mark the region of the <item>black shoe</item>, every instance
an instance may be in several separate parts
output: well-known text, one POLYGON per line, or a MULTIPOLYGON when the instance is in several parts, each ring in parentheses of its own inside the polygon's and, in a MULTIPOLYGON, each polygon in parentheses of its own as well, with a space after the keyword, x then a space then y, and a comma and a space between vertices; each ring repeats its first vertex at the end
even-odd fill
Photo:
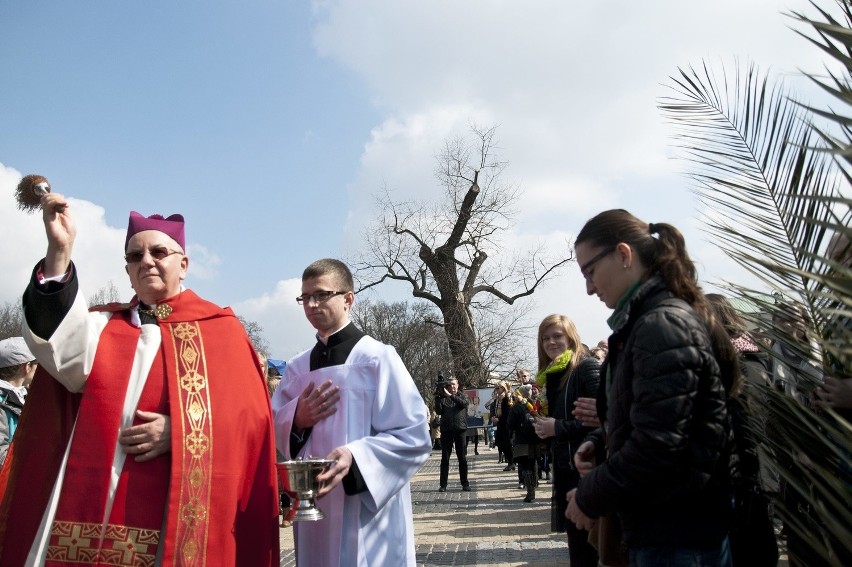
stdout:
POLYGON ((508 464, 503 470, 503 472, 507 472, 515 470, 515 466, 511 464, 508 464))
POLYGON ((476 448, 474 452, 475 455, 479 455, 478 451, 476 448))
POLYGON ((447 488, 446 486, 440 486, 438 490, 440 492, 446 492, 447 488))
POLYGON ((471 489, 470 485, 463 485, 462 488, 463 491, 466 492, 470 492, 471 490, 471 489))

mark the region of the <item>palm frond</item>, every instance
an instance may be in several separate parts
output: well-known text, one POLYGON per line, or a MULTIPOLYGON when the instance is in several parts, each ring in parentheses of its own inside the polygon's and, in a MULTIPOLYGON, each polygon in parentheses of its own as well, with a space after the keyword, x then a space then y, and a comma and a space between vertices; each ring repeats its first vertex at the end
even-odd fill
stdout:
POLYGON ((771 86, 767 77, 751 65, 731 78, 724 67, 717 71, 706 64, 697 69, 691 67, 672 79, 673 95, 661 99, 660 108, 672 127, 675 144, 694 167, 690 173, 698 199, 705 207, 705 224, 710 235, 721 244, 726 253, 740 263, 745 265, 772 289, 786 294, 793 289, 812 315, 815 309, 813 296, 821 284, 812 277, 823 273, 821 255, 835 231, 849 223, 849 201, 842 198, 839 189, 844 180, 831 156, 813 149, 821 139, 811 126, 813 114, 790 98, 781 86, 771 86))
MULTIPOLYGON (((837 19, 830 11, 821 9, 814 2, 810 2, 818 11, 822 19, 818 20, 809 17, 800 12, 793 12, 788 14, 794 19, 812 30, 816 36, 797 30, 793 30, 822 51, 839 66, 840 71, 833 71, 827 67, 828 80, 809 73, 804 74, 821 88, 842 103, 842 108, 848 111, 852 103, 852 29, 852 4, 847 0, 836 1, 841 16, 837 19)), ((823 138, 828 150, 835 154, 844 166, 844 173, 849 177, 848 169, 852 162, 852 151, 849 143, 852 132, 852 117, 839 111, 822 109, 811 106, 806 106, 840 133, 835 135, 826 128, 814 125, 814 129, 823 138)))
MULTIPOLYGON (((798 398, 769 387, 759 393, 766 403, 752 410, 761 414, 760 422, 771 424, 771 432, 763 432, 760 444, 772 467, 801 502, 813 503, 812 515, 806 518, 780 500, 776 506, 786 525, 813 551, 832 564, 839 564, 839 556, 852 554, 852 541, 848 536, 852 518, 849 502, 848 449, 852 444, 852 426, 834 411, 819 413, 809 406, 809 393, 819 386, 822 374, 850 378, 852 272, 848 254, 830 258, 830 241, 840 235, 850 236, 852 201, 849 197, 850 131, 851 118, 835 110, 817 110, 792 99, 780 83, 774 84, 753 65, 736 65, 733 73, 706 64, 681 70, 672 79, 670 95, 660 99, 660 107, 673 132, 674 142, 689 165, 694 194, 704 206, 704 228, 721 249, 768 288, 762 292, 729 282, 728 288, 760 307, 764 316, 754 315, 754 323, 760 325, 763 337, 804 362, 797 371, 798 398), (775 322, 789 318, 792 305, 803 306, 802 320, 792 328, 775 322), (817 118, 828 122, 827 127, 816 127, 817 118), (767 291, 778 298, 766 301, 767 291)), ((818 39, 810 39, 848 69, 844 77, 832 75, 829 83, 814 79, 848 108, 852 98, 848 71, 852 66, 852 34, 849 1, 843 1, 845 22, 839 23, 821 10, 826 21, 814 26, 818 39)), ((769 351, 780 362, 780 354, 769 351)))

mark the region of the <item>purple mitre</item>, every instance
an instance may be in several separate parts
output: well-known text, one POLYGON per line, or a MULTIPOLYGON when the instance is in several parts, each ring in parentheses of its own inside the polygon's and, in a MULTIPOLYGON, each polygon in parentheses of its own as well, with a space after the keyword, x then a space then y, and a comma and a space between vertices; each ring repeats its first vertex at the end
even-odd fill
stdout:
POLYGON ((159 231, 167 235, 177 242, 184 251, 186 250, 184 228, 185 227, 184 218, 181 214, 173 214, 165 218, 162 215, 156 214, 146 217, 135 211, 131 211, 130 213, 126 239, 125 242, 125 250, 131 237, 137 233, 148 230, 154 230, 159 231))

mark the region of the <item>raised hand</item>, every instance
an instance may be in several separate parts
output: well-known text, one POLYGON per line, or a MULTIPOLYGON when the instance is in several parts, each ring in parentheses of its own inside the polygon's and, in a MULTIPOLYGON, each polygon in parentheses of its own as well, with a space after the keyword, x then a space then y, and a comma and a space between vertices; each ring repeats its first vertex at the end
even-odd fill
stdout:
POLYGON ((56 193, 47 193, 41 199, 42 213, 48 244, 43 270, 43 276, 48 278, 64 274, 67 270, 71 260, 71 255, 76 234, 76 225, 67 200, 63 195, 56 193))

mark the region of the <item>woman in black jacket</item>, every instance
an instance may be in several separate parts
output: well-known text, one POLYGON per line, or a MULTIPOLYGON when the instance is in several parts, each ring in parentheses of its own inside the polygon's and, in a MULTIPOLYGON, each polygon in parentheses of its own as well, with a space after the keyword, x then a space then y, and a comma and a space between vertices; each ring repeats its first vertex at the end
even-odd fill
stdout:
POLYGON ((518 465, 519 478, 526 489, 525 502, 532 502, 535 497, 535 489, 537 485, 537 474, 536 470, 539 446, 539 439, 533 426, 534 410, 530 410, 528 406, 536 403, 536 388, 532 383, 518 387, 513 394, 516 399, 509 412, 508 419, 508 427, 513 433, 513 450, 514 462, 518 465))
POLYGON ((580 397, 594 397, 598 391, 600 362, 585 351, 574 323, 565 315, 550 315, 541 322, 538 331, 538 372, 535 382, 544 388, 547 405, 546 417, 536 418, 534 425, 537 435, 550 443, 553 471, 553 496, 551 504, 551 529, 556 532, 567 533, 569 543, 570 565, 574 567, 595 567, 599 564, 597 551, 588 543, 588 531, 579 528, 565 517, 567 505, 566 494, 577 486, 580 476, 573 464, 573 454, 593 428, 586 427, 572 415, 574 403, 580 397))
POLYGON ((577 236, 575 250, 589 295, 595 294, 614 312, 608 321, 612 330, 598 397, 598 415, 605 416, 606 440, 601 429, 579 448, 574 461, 583 477, 576 490, 569 493, 568 517, 580 527, 591 527, 593 518, 617 513, 632 564, 639 567, 664 564, 731 565, 727 533, 731 504, 726 455, 730 434, 726 409, 726 395, 739 375, 736 354, 724 330, 710 314, 680 231, 668 224, 647 224, 624 210, 609 210, 589 220, 577 236))
POLYGON ((499 451, 505 460, 506 464, 504 471, 516 470, 513 458, 512 441, 512 435, 508 425, 508 418, 513 402, 508 382, 502 381, 497 384, 496 388, 498 392, 493 404, 492 417, 492 424, 496 425, 495 438, 495 442, 499 451))

